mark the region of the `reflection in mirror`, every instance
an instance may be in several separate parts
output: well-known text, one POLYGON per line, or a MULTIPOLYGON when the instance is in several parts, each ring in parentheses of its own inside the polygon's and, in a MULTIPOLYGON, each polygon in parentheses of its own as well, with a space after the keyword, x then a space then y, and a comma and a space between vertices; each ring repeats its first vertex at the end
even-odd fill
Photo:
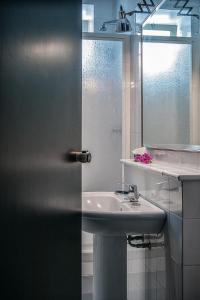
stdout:
POLYGON ((199 32, 200 0, 183 1, 167 0, 162 2, 159 8, 143 25, 143 66, 142 70, 143 76, 143 141, 145 145, 166 144, 193 144, 200 145, 200 36, 199 32))
POLYGON ((85 32, 94 32, 94 4, 82 4, 82 31, 85 32))
POLYGON ((101 32, 109 34, 122 33, 133 34, 138 32, 141 27, 141 25, 147 18, 156 8, 162 0, 82 0, 82 32, 93 32, 97 33, 101 32))

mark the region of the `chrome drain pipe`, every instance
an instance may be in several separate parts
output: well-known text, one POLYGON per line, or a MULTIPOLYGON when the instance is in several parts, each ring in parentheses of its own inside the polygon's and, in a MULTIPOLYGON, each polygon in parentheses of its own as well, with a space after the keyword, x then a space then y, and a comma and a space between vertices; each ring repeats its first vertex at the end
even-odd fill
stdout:
POLYGON ((156 241, 160 240, 163 236, 163 233, 159 234, 152 235, 127 235, 127 242, 131 247, 138 248, 146 248, 150 250, 153 248, 158 247, 164 247, 164 241, 156 242, 152 242, 156 240, 156 241))

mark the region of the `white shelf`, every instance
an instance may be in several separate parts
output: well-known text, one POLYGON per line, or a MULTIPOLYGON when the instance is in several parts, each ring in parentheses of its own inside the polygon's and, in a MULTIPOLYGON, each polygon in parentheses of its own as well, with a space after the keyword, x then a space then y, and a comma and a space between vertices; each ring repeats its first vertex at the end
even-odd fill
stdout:
POLYGON ((174 177, 181 181, 186 180, 200 180, 200 170, 196 170, 189 168, 185 168, 184 165, 181 167, 173 166, 169 164, 168 165, 166 164, 157 163, 145 164, 137 162, 132 161, 134 160, 128 159, 121 159, 121 163, 131 166, 135 168, 139 168, 139 169, 148 171, 161 174, 162 175, 166 175, 174 177))

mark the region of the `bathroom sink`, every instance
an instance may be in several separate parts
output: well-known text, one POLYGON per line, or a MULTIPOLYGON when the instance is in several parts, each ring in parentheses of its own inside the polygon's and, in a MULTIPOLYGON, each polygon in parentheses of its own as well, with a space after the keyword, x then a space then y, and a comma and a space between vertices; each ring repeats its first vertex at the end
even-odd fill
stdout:
POLYGON ((82 200, 82 210, 83 230, 95 234, 110 234, 114 235, 133 234, 148 234, 159 233, 162 229, 165 219, 165 212, 159 208, 147 201, 142 198, 139 198, 140 205, 136 205, 127 200, 127 198, 123 196, 118 196, 113 193, 97 192, 99 193, 92 192, 87 193, 83 193, 82 200))
POLYGON ((139 198, 140 205, 133 204, 123 196, 118 196, 113 193, 99 192, 82 193, 82 223, 84 231, 94 234, 93 251, 94 260, 93 263, 94 276, 93 280, 94 290, 93 300, 127 300, 127 234, 155 234, 161 232, 165 219, 165 212, 144 199, 139 198))

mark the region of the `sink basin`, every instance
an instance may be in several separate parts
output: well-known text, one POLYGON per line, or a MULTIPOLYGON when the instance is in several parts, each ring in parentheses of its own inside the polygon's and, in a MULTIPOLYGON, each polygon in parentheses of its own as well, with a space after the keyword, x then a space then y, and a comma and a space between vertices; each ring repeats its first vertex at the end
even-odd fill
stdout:
POLYGON ((155 234, 161 232, 165 219, 165 212, 144 199, 140 198, 139 201, 140 205, 133 204, 123 196, 118 196, 113 193, 99 192, 90 192, 82 194, 82 226, 84 231, 94 234, 93 252, 94 256, 93 266, 94 272, 94 291, 93 300, 127 300, 127 241, 126 234, 155 234))
POLYGON ((113 193, 108 193, 102 192, 96 193, 90 192, 88 193, 83 193, 82 200, 83 226, 83 230, 95 234, 110 234, 114 235, 131 234, 148 234, 159 233, 162 229, 165 219, 165 212, 159 208, 147 201, 142 198, 139 199, 140 206, 129 202, 124 196, 118 196, 113 193))

